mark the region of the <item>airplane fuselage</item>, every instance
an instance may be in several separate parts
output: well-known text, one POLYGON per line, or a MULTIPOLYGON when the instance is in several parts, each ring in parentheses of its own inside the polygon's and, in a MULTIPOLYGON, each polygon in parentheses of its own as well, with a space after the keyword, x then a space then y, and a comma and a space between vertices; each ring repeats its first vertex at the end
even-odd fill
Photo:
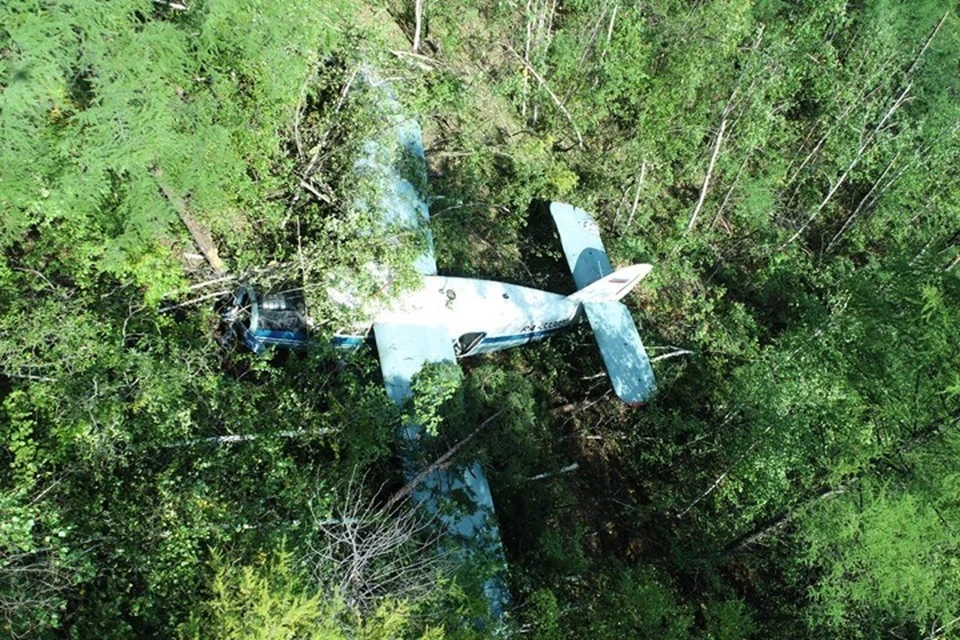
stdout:
POLYGON ((370 324, 361 331, 341 333, 334 338, 335 346, 352 346, 362 342, 373 323, 408 324, 446 328, 454 343, 455 354, 460 357, 495 351, 528 343, 551 335, 580 320, 581 303, 562 295, 517 285, 480 279, 439 276, 425 276, 420 290, 406 293, 390 305, 372 312, 370 324))

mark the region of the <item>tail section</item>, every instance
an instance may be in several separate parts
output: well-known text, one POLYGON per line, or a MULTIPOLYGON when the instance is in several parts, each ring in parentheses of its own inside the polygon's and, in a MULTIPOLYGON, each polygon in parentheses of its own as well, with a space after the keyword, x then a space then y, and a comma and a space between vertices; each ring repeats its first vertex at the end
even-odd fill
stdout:
POLYGON ((652 265, 646 264, 639 264, 621 269, 590 284, 568 297, 569 299, 584 303, 617 302, 633 289, 652 269, 652 265))
POLYGON ((656 390, 656 382, 651 365, 630 312, 626 306, 618 302, 602 302, 600 303, 585 303, 583 307, 588 321, 593 331, 612 385, 616 394, 623 402, 633 405, 640 405, 646 403, 656 390))
POLYGON ((550 211, 560 235, 562 246, 577 288, 582 289, 613 272, 613 271, 599 235, 599 227, 589 214, 581 209, 563 203, 551 203, 550 211))
POLYGON ((644 404, 656 390, 655 377, 635 324, 628 308, 618 301, 652 270, 652 266, 647 264, 634 265, 614 272, 600 238, 598 226, 589 213, 567 204, 551 203, 550 210, 561 238, 561 243, 578 291, 568 298, 582 303, 585 315, 593 331, 614 390, 623 401, 629 404, 644 404))

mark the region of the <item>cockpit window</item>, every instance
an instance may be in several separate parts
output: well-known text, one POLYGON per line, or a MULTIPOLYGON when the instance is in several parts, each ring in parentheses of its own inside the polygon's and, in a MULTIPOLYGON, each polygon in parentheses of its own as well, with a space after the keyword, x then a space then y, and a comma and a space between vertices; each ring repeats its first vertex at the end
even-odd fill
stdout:
POLYGON ((468 355, 477 347, 486 335, 486 332, 472 332, 461 335, 454 346, 454 350, 457 356, 460 357, 468 355))

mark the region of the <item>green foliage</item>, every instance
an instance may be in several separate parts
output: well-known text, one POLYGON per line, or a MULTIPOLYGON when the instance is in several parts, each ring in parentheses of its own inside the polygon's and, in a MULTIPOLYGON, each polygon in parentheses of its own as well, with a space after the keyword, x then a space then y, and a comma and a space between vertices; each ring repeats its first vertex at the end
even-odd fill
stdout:
POLYGON ((745 602, 739 599, 730 599, 728 600, 719 600, 709 603, 704 612, 706 620, 706 628, 704 637, 714 640, 740 640, 754 636, 756 626, 750 611, 745 602))
POLYGON ((538 590, 531 594, 528 604, 530 610, 527 615, 531 622, 535 636, 539 640, 560 640, 564 637, 560 627, 560 621, 561 613, 556 596, 548 588, 538 590))
POLYGON ((497 415, 460 455, 483 460, 495 496, 519 618, 538 637, 933 637, 957 634, 957 425, 960 376, 957 246, 960 151, 957 66, 960 23, 940 2, 709 0, 698 2, 426 2, 420 53, 408 54, 411 2, 196 1, 10 1, 0 7, 0 582, 6 635, 53 637, 316 637, 484 637, 468 622, 484 614, 467 575, 420 603, 388 597, 362 615, 331 594, 309 592, 286 548, 314 539, 299 524, 333 512, 332 499, 360 471, 391 487, 401 482, 393 456, 397 419, 366 348, 349 358, 322 348, 264 358, 215 348, 216 312, 202 302, 160 312, 159 308, 214 290, 184 255, 194 250, 167 192, 183 198, 237 275, 304 288, 321 339, 359 320, 357 309, 335 304, 326 288, 349 281, 357 299, 377 301, 421 284, 410 263, 427 239, 387 226, 369 205, 382 193, 353 169, 364 144, 382 127, 383 109, 355 72, 365 64, 396 80, 399 101, 423 126, 430 174, 408 176, 429 195, 440 272, 496 278, 568 292, 571 285, 541 201, 565 199, 595 212, 614 263, 653 262, 653 275, 628 299, 657 370, 660 393, 646 410, 626 410, 613 400, 593 340, 585 330, 474 362, 425 368, 405 419, 422 423, 443 449, 497 415), (218 560, 208 576, 209 548, 230 549, 231 561, 218 560))
POLYGON ((88 285, 102 272, 147 288, 148 303, 183 280, 173 249, 175 210, 158 189, 161 184, 189 197, 193 210, 218 233, 230 234, 237 249, 251 235, 236 232, 254 220, 279 220, 284 211, 265 197, 289 180, 283 175, 285 138, 277 130, 291 126, 309 70, 337 43, 336 19, 347 3, 327 3, 321 10, 302 11, 297 3, 198 3, 182 13, 146 0, 128 0, 107 5, 91 2, 29 8, 30 3, 5 3, 2 39, 11 55, 3 58, 0 81, 3 86, 0 157, 12 170, 4 173, 0 197, 7 214, 0 229, 1 246, 8 248, 30 236, 30 264, 50 277, 59 274, 88 285))
POLYGON ((940 497, 921 490, 906 491, 874 486, 870 483, 861 489, 857 499, 837 499, 813 512, 804 524, 805 560, 808 566, 821 568, 822 573, 811 589, 814 605, 809 612, 811 627, 824 626, 846 634, 856 630, 868 636, 885 628, 905 627, 916 633, 956 618, 960 586, 955 579, 958 543, 944 518, 955 514, 946 514, 937 507, 940 497))
POLYGON ((335 600, 322 602, 320 595, 308 596, 301 592, 292 571, 290 554, 281 554, 261 568, 224 566, 222 560, 215 560, 215 574, 211 585, 212 597, 202 614, 194 614, 181 631, 181 637, 188 638, 212 637, 230 639, 279 638, 287 639, 331 637, 337 628, 335 618, 342 605, 335 600))
POLYGON ((671 587, 658 577, 656 572, 648 568, 618 568, 605 575, 594 586, 596 595, 588 610, 581 616, 570 616, 569 623, 579 637, 586 635, 603 640, 623 637, 625 634, 636 637, 656 637, 672 639, 689 638, 694 617, 684 610, 684 606, 677 602, 676 595, 671 587))
POLYGON ((456 362, 427 363, 416 376, 412 386, 413 396, 409 413, 404 415, 404 422, 410 422, 420 425, 428 434, 436 436, 443 417, 441 412, 445 404, 457 395, 462 383, 462 373, 456 362))
POLYGON ((422 640, 442 640, 444 635, 441 629, 429 629, 421 633, 409 633, 411 609, 406 602, 386 600, 366 617, 350 611, 337 594, 306 593, 294 569, 291 553, 280 551, 269 557, 262 557, 258 564, 237 566, 214 554, 210 598, 179 628, 179 637, 184 639, 251 640, 279 639, 286 640, 333 640, 342 639, 373 640, 381 638, 418 638, 422 640))
POLYGON ((62 624, 63 614, 74 586, 91 575, 92 569, 83 549, 72 548, 76 541, 72 527, 48 494, 56 488, 55 484, 30 494, 23 489, 0 494, 0 627, 8 637, 19 638, 34 637, 57 628, 62 624))

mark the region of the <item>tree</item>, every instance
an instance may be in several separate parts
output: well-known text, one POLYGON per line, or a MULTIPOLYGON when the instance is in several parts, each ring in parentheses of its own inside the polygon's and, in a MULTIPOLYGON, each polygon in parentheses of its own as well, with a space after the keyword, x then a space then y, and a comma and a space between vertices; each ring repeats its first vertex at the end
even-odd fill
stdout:
POLYGON ((310 593, 304 590, 294 570, 291 554, 280 551, 257 565, 237 566, 215 557, 211 596, 179 631, 180 637, 186 639, 215 638, 219 640, 299 639, 328 640, 355 638, 363 640, 390 637, 415 637, 421 640, 443 640, 443 629, 433 629, 410 635, 408 631, 410 608, 402 601, 383 601, 368 615, 363 617, 347 608, 337 594, 310 593))

